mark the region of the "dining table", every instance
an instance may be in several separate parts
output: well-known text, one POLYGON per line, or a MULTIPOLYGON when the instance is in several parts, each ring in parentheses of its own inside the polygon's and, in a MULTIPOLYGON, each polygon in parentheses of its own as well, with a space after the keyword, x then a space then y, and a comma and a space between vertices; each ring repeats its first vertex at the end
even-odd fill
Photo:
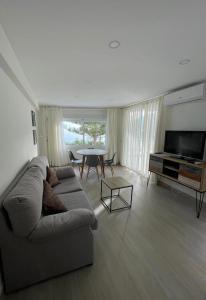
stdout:
POLYGON ((84 167, 85 165, 86 157, 89 156, 94 155, 99 157, 101 169, 102 174, 105 179, 104 162, 104 157, 107 153, 107 151, 103 149, 98 149, 92 148, 90 149, 86 148, 88 149, 83 149, 77 150, 77 153, 80 155, 82 155, 82 163, 80 175, 82 179, 84 167))

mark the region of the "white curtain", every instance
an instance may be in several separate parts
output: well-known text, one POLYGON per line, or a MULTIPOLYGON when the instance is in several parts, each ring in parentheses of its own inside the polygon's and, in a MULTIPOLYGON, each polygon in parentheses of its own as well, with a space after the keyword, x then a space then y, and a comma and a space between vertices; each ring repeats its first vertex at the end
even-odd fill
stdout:
POLYGON ((113 154, 116 153, 114 161, 115 165, 118 161, 118 117, 119 109, 117 108, 111 108, 107 109, 107 121, 106 140, 106 147, 108 154, 108 158, 112 158, 113 154))
POLYGON ((64 142, 63 135, 63 113, 62 108, 58 107, 53 107, 41 106, 39 110, 38 116, 39 126, 39 155, 47 155, 49 162, 50 166, 62 166, 68 164, 68 158, 64 142))
POLYGON ((159 150, 162 138, 162 115, 163 97, 159 97, 153 100, 145 102, 123 109, 122 137, 122 143, 121 164, 137 172, 138 172, 144 176, 148 176, 149 154, 159 150))

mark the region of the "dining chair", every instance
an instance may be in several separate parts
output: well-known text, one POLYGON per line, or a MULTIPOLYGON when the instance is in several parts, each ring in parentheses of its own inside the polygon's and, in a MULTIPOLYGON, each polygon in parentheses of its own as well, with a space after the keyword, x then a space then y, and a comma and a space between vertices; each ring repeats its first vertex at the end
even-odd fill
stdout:
POLYGON ((96 170, 97 176, 99 181, 99 173, 98 169, 99 159, 97 155, 90 155, 86 157, 86 165, 88 166, 87 175, 86 179, 88 179, 89 172, 92 170, 96 170))
POLYGON ((70 161, 71 162, 73 167, 76 165, 78 166, 80 172, 80 168, 82 164, 82 160, 80 159, 75 158, 75 157, 72 151, 69 151, 69 155, 70 161))
POLYGON ((106 167, 110 167, 112 175, 113 177, 114 173, 113 164, 114 164, 114 160, 116 153, 114 153, 111 159, 105 160, 104 161, 104 166, 106 167))

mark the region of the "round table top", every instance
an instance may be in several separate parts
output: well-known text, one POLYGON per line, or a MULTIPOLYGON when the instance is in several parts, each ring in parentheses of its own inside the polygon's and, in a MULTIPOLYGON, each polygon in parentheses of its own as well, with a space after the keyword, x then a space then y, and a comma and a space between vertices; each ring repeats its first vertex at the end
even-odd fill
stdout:
POLYGON ((81 149, 77 151, 78 154, 83 155, 88 155, 86 156, 93 155, 98 155, 96 156, 102 155, 106 155, 107 153, 107 151, 102 149, 81 149))

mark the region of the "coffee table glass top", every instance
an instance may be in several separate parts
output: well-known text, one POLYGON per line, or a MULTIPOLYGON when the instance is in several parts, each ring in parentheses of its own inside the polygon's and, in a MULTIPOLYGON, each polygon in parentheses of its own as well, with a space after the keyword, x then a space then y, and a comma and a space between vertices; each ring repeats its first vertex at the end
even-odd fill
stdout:
POLYGON ((122 177, 118 176, 119 177, 108 177, 104 179, 101 180, 111 189, 114 190, 114 189, 118 189, 127 187, 131 187, 133 185, 130 183, 122 177))

